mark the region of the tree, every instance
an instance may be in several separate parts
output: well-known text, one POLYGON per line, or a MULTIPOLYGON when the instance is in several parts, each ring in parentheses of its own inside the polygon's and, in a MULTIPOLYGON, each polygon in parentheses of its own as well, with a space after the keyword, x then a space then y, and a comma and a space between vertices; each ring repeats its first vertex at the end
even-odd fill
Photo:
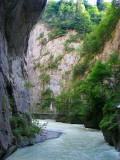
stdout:
POLYGON ((50 81, 50 76, 47 74, 43 73, 39 75, 40 80, 41 79, 43 85, 43 89, 44 91, 45 84, 49 83, 50 81))
POLYGON ((91 30, 91 23, 89 13, 86 11, 85 10, 81 4, 81 2, 76 2, 78 3, 76 7, 77 7, 76 12, 75 24, 75 28, 79 33, 84 34, 87 32, 89 33, 91 30))
POLYGON ((97 6, 99 6, 103 1, 104 0, 97 0, 97 6))
POLYGON ((43 109, 45 110, 46 107, 48 110, 53 100, 53 91, 49 88, 45 89, 47 90, 42 90, 41 93, 41 97, 42 103, 40 105, 42 108, 43 109))

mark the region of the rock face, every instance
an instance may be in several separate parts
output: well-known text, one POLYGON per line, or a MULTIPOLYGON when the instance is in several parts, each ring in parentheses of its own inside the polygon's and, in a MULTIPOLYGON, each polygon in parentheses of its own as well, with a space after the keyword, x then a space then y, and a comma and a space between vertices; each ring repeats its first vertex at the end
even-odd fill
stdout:
POLYGON ((28 48, 28 74, 30 83, 32 83, 33 87, 33 91, 32 98, 33 106, 37 105, 35 104, 41 102, 41 90, 49 88, 53 91, 53 95, 54 97, 58 95, 62 90, 67 81, 71 78, 73 69, 73 66, 78 62, 79 56, 77 56, 77 49, 80 44, 81 46, 82 41, 78 42, 71 42, 68 46, 73 48, 73 51, 69 52, 65 51, 65 45, 64 47, 65 41, 70 38, 69 37, 70 35, 74 35, 77 33, 74 31, 67 31, 69 32, 65 36, 61 37, 51 40, 49 40, 48 36, 50 32, 52 31, 48 29, 44 23, 39 23, 31 33, 30 36, 28 48), (49 75, 50 79, 49 83, 44 83, 43 85, 43 81, 39 78, 39 76, 44 73, 48 75, 49 75), (43 40, 47 40, 45 44, 42 44, 43 40))
POLYGON ((6 0, 0 0, 0 160, 5 155, 7 151, 13 152, 16 148, 16 143, 12 134, 10 124, 10 117, 15 114, 19 115, 20 116, 27 111, 30 106, 30 102, 29 89, 25 87, 25 80, 27 80, 26 66, 26 62, 25 58, 26 54, 28 38, 29 38, 29 33, 35 23, 39 20, 42 15, 47 0, 10 0, 12 1, 6 0))
POLYGON ((102 128, 102 131, 105 139, 110 145, 115 146, 115 147, 119 152, 120 150, 120 108, 118 108, 117 123, 117 125, 116 129, 112 130, 108 130, 106 127, 102 128))
POLYGON ((100 54, 95 56, 95 59, 98 60, 100 59, 102 62, 106 62, 109 58, 110 54, 112 54, 114 50, 119 51, 120 53, 120 19, 119 21, 114 31, 113 31, 111 40, 110 40, 107 42, 106 43, 102 53, 100 53, 100 54))

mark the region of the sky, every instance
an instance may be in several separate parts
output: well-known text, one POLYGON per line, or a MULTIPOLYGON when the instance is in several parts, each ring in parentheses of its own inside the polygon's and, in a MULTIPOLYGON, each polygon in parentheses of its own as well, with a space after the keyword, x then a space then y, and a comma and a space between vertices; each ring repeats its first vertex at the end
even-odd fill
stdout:
MULTIPOLYGON (((95 5, 96 4, 96 0, 88 0, 88 3, 92 5, 95 5)), ((111 2, 113 0, 103 0, 106 2, 111 2)), ((54 1, 58 1, 60 0, 56 0, 54 1)), ((75 0, 74 0, 75 2, 77 1, 75 0)))

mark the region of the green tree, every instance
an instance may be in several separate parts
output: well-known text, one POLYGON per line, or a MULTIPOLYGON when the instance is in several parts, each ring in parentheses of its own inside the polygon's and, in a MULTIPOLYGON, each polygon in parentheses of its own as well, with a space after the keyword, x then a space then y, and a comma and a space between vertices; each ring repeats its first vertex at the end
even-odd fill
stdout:
POLYGON ((43 90, 45 86, 45 84, 46 84, 50 82, 50 76, 47 74, 43 73, 39 75, 39 79, 41 79, 43 86, 43 90))
POLYGON ((55 106, 58 112, 61 113, 65 114, 66 116, 68 114, 69 104, 69 95, 66 93, 62 91, 61 94, 55 97, 55 106))
POLYGON ((47 108, 48 110, 50 106, 53 101, 53 91, 49 88, 45 89, 47 90, 42 90, 41 93, 41 97, 42 103, 41 101, 40 107, 43 107, 41 108, 45 110, 47 108))

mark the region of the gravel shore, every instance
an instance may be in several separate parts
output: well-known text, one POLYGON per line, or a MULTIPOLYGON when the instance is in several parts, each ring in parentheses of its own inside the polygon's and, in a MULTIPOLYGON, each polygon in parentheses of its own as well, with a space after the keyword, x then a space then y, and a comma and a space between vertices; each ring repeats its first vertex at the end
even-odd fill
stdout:
POLYGON ((36 135, 35 139, 35 143, 39 143, 49 139, 59 138, 58 137, 63 133, 59 132, 52 131, 46 130, 45 129, 42 133, 42 135, 38 134, 39 135, 36 135))
POLYGON ((24 141, 20 143, 19 142, 18 148, 29 146, 33 145, 37 143, 44 142, 45 140, 57 138, 63 133, 59 132, 46 130, 44 130, 43 129, 42 134, 36 134, 34 139, 29 141, 24 141))

